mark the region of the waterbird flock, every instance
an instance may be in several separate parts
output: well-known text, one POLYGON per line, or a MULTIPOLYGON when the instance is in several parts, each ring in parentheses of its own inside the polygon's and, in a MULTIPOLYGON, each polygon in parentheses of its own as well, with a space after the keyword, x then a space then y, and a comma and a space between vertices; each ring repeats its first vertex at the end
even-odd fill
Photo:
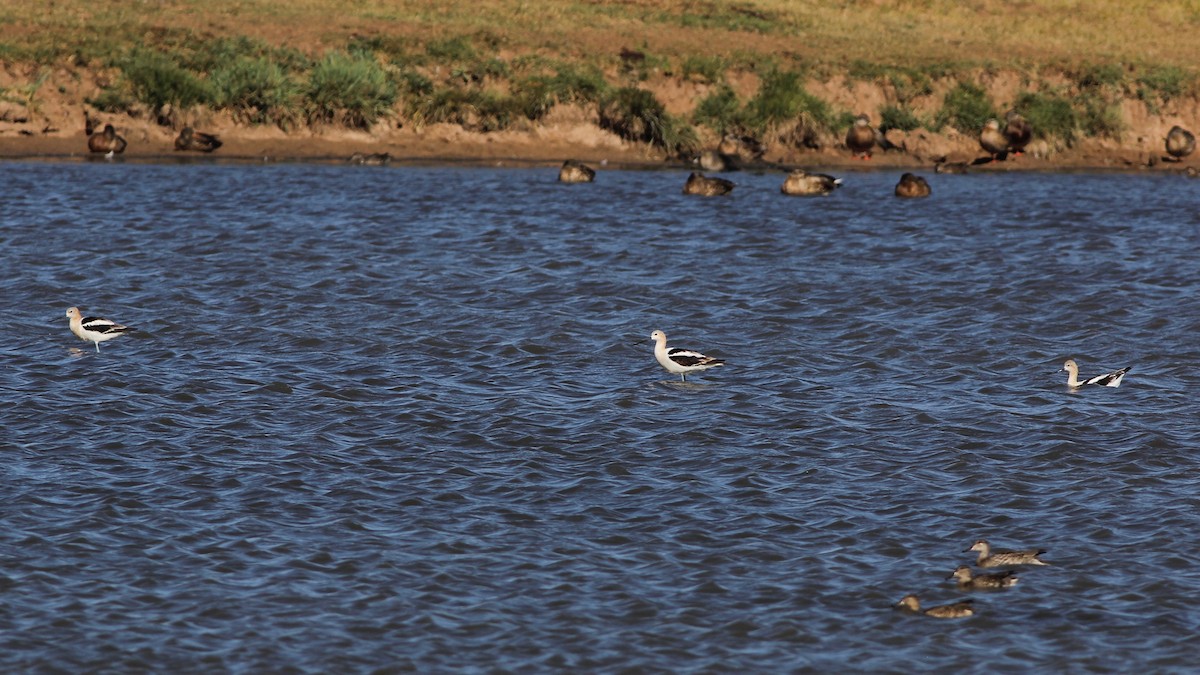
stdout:
MULTIPOLYGON (((982 568, 1023 566, 1046 566, 1050 564, 1039 559, 1045 550, 993 551, 986 540, 980 539, 963 552, 978 552, 977 565, 982 568)), ((946 578, 956 582, 959 591, 987 590, 999 590, 1014 587, 1019 579, 1013 570, 1006 570, 996 573, 974 574, 969 565, 960 565, 946 578)), ((969 599, 923 609, 916 594, 907 594, 894 606, 899 609, 936 618, 962 618, 973 616, 975 612, 973 601, 969 599)))

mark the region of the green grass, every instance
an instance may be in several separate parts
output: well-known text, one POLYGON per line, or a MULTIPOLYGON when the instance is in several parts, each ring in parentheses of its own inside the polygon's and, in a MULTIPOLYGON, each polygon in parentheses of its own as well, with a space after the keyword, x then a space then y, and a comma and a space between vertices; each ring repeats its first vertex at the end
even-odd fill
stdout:
POLYGON ((329 54, 314 66, 305 90, 305 104, 308 121, 339 124, 366 129, 380 119, 389 115, 397 98, 397 87, 377 61, 364 55, 336 51, 329 54))
POLYGON ((945 95, 941 111, 937 114, 936 127, 950 126, 961 132, 969 134, 977 134, 989 118, 1000 117, 984 89, 970 82, 961 82, 945 95))
MULTIPOLYGON (((0 0, 0 58, 36 69, 67 65, 99 72, 108 85, 88 102, 104 111, 138 113, 196 107, 227 111, 240 123, 291 126, 305 121, 364 128, 391 116, 409 117, 416 125, 442 120, 481 130, 503 129, 543 117, 556 105, 591 106, 605 126, 624 137, 675 153, 698 142, 698 131, 745 134, 794 146, 812 146, 845 129, 849 114, 805 89, 805 81, 840 76, 881 85, 895 96, 871 114, 887 129, 949 126, 972 135, 998 110, 978 82, 979 72, 1039 73, 1015 102, 1041 135, 1072 141, 1080 136, 1118 137, 1122 133, 1121 98, 1140 99, 1151 113, 1198 94, 1200 12, 1194 0, 1093 0, 1084 13, 1070 0, 1014 3, 1010 0, 906 0, 899 2, 792 0, 663 0, 651 3, 622 0, 567 0, 542 4, 519 0, 480 0, 474 3, 430 3, 425 0, 364 0, 352 3, 311 0, 277 3, 240 0, 153 2, 138 0, 27 2, 0 0), (708 89, 687 114, 672 116, 650 90, 667 78, 708 89), (640 53, 642 58, 621 58, 622 49, 640 53)), ((35 107, 41 86, 10 86, 5 96, 22 96, 35 107)))

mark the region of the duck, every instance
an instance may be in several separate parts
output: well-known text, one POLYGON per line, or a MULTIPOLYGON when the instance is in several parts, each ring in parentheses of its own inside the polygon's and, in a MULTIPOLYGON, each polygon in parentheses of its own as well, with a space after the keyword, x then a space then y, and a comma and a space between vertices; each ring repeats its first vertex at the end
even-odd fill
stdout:
POLYGON ((985 568, 990 567, 1024 565, 1045 566, 1049 564, 1037 558, 1046 552, 1044 549, 1015 551, 1011 550, 993 552, 988 541, 982 539, 977 541, 963 552, 978 552, 977 566, 985 568))
POLYGON ((993 118, 988 120, 981 131, 979 137, 979 142, 982 148, 989 153, 993 162, 1008 152, 1008 140, 1000 128, 999 120, 993 118))
POLYGON ((683 189, 683 194, 707 196, 716 196, 730 193, 735 187, 734 183, 726 179, 709 177, 697 172, 692 172, 689 176, 683 189))
POLYGON ((71 307, 66 310, 66 316, 69 320, 69 328, 81 340, 94 342, 98 354, 100 352, 99 343, 118 337, 126 332, 135 330, 129 327, 104 318, 84 317, 78 307, 71 307))
POLYGON ((347 160, 350 164, 370 166, 382 166, 390 163, 391 158, 389 153, 366 153, 356 152, 347 160))
POLYGON ((596 173, 595 170, 579 161, 567 159, 564 162, 559 171, 558 181, 564 183, 590 183, 594 181, 596 173))
POLYGON ((944 159, 936 162, 934 169, 935 173, 942 174, 964 174, 968 172, 968 166, 967 162, 948 162, 944 159))
POLYGON ((215 135, 196 131, 191 126, 185 126, 175 140, 174 145, 176 151, 192 151, 210 153, 222 146, 223 142, 215 135))
POLYGON ((876 131, 871 127, 869 115, 861 114, 856 117, 854 122, 848 131, 845 140, 846 145, 856 158, 865 160, 870 159, 872 150, 876 143, 876 131))
POLYGON ((1033 132, 1031 124, 1020 114, 1015 109, 1007 112, 1005 116, 1006 125, 1003 133, 1007 141, 1009 151, 1016 155, 1021 155, 1026 147, 1032 139, 1033 132))
POLYGON ((717 150, 705 150, 700 153, 696 160, 702 170, 710 172, 721 172, 734 170, 735 166, 733 158, 724 154, 717 150))
POLYGON ((1018 578, 1012 570, 991 574, 973 575, 970 566, 962 565, 957 568, 946 578, 956 580, 960 589, 994 589, 1011 587, 1018 582, 1018 578))
POLYGON ((800 169, 796 169, 790 172, 781 186, 781 192, 788 195, 810 196, 815 195, 826 195, 842 185, 842 179, 819 173, 810 173, 800 169))
POLYGON ((1179 161, 1183 158, 1191 154, 1195 149, 1195 137, 1191 132, 1178 125, 1174 125, 1168 133, 1165 140, 1166 151, 1174 161, 1179 161))
POLYGON ((106 124, 101 132, 92 133, 88 138, 88 147, 90 152, 95 153, 100 153, 108 155, 123 153, 127 145, 126 139, 117 134, 113 124, 106 124))
POLYGON ((1074 359, 1067 359, 1064 364, 1062 370, 1068 372, 1068 386, 1074 389, 1087 385, 1096 385, 1114 388, 1119 387, 1125 374, 1131 370, 1131 366, 1115 371, 1101 375, 1095 376, 1083 381, 1079 381, 1078 376, 1078 365, 1074 359))
POLYGON ((972 616, 974 612, 970 598, 952 604, 932 607, 922 610, 917 596, 913 594, 905 595, 896 605, 897 608, 920 614, 937 618, 962 618, 972 616))
POLYGON ((690 372, 697 372, 724 365, 726 360, 713 358, 696 351, 678 348, 668 348, 666 344, 667 338, 664 332, 656 329, 651 335, 651 339, 655 341, 654 355, 659 364, 670 373, 681 375, 681 382, 686 382, 686 374, 690 372))
POLYGON ((931 189, 928 183, 924 178, 911 173, 904 173, 895 188, 895 196, 905 198, 916 198, 927 197, 931 195, 931 189))

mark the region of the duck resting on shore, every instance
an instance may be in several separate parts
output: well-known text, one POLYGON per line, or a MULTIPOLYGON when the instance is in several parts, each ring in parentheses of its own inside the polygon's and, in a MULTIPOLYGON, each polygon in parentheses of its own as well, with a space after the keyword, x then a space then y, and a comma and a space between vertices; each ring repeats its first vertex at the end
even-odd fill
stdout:
POLYGON ((190 151, 210 153, 222 146, 223 142, 215 135, 196 131, 191 126, 185 126, 175 140, 174 145, 176 151, 190 151))

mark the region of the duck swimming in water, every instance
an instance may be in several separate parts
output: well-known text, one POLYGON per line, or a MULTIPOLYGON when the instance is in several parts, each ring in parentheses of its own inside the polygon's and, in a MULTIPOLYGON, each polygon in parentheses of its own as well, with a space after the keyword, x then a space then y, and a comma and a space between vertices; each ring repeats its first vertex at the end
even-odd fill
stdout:
POLYGON ((558 180, 564 183, 588 183, 593 182, 596 174, 595 170, 588 166, 575 160, 565 160, 560 170, 558 180))
POLYGON ((924 178, 911 173, 904 173, 895 188, 895 196, 905 198, 916 198, 927 197, 931 195, 931 189, 928 183, 924 178))
POLYGON ((798 169, 790 172, 781 186, 781 192, 788 195, 803 196, 811 196, 826 195, 841 186, 842 180, 825 174, 811 173, 798 169))
POLYGON ((971 567, 964 565, 959 567, 946 578, 956 580, 961 589, 995 589, 1011 587, 1017 583, 1018 578, 1013 571, 1007 571, 991 574, 972 575, 971 567))
POLYGON ((972 616, 974 612, 971 600, 964 600, 953 604, 931 607, 922 611, 917 595, 910 594, 905 596, 896 604, 897 608, 920 614, 937 618, 960 618, 972 616))
POLYGON ((682 194, 706 196, 716 196, 730 193, 736 185, 729 180, 704 176, 703 173, 691 172, 685 184, 682 194))
POLYGON ((1042 549, 1034 550, 1014 550, 992 551, 989 542, 981 539, 976 541, 973 545, 963 552, 978 552, 977 566, 985 568, 990 567, 1024 565, 1045 566, 1049 564, 1037 558, 1046 551, 1042 549))

